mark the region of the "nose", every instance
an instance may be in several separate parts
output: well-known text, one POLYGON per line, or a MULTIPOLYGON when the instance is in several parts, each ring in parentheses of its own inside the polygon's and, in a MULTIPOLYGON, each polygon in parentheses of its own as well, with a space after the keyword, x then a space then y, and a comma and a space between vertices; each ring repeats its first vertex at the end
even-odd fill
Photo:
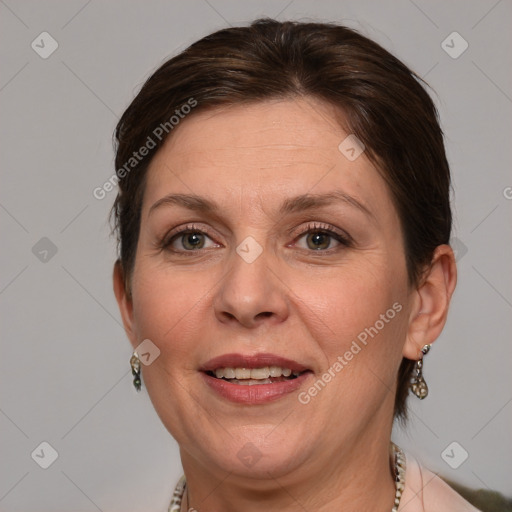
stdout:
POLYGON ((288 287, 279 279, 277 269, 270 268, 271 263, 264 252, 254 261, 250 262, 246 261, 237 253, 232 254, 228 270, 220 284, 213 302, 216 318, 222 323, 242 326, 246 328, 254 328, 264 324, 277 324, 283 322, 289 316, 289 303, 287 299, 288 287))

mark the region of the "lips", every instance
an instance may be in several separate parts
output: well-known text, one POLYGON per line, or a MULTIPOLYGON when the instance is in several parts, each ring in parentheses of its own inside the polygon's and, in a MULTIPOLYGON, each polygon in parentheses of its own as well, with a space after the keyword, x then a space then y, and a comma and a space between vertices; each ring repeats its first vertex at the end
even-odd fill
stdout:
POLYGON ((279 356, 273 354, 265 353, 252 355, 235 354, 226 354, 212 359, 201 366, 200 371, 206 372, 210 371, 213 372, 220 368, 241 368, 254 369, 275 366, 275 367, 288 368, 293 372, 303 372, 309 370, 306 366, 295 361, 279 356))
POLYGON ((233 402, 248 404, 261 404, 269 401, 273 401, 288 395, 300 387, 312 372, 304 365, 293 360, 272 354, 265 353, 254 355, 228 354, 211 359, 200 368, 203 378, 208 386, 217 394, 233 402))

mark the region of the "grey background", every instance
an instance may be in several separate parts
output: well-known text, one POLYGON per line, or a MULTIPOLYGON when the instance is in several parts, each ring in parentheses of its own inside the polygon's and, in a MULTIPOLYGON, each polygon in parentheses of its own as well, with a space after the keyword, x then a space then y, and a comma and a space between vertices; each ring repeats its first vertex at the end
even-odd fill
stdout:
MULTIPOLYGON (((91 192, 113 174, 112 132, 117 119, 150 72, 164 60, 211 31, 264 15, 285 19, 313 19, 342 22, 379 42, 416 70, 435 89, 454 179, 455 242, 459 260, 459 281, 447 327, 426 360, 425 373, 432 393, 423 403, 411 397, 411 421, 406 432, 397 427, 394 439, 431 469, 473 487, 491 488, 512 495, 512 399, 511 364, 512 290, 510 219, 512 204, 511 148, 512 121, 510 0, 492 1, 245 1, 226 0, 158 1, 28 1, 0 0, 0 45, 1 165, 0 218, 2 237, 0 293, 2 336, 0 383, 1 474, 0 511, 166 511, 174 484, 181 473, 178 448, 155 414, 146 392, 134 392, 129 366, 130 346, 122 328, 111 285, 115 246, 106 219, 116 191, 100 201, 91 192), (30 46, 42 31, 48 31, 60 46, 48 59, 42 59, 30 46), (58 458, 46 471, 30 455, 45 440, 58 452, 58 458), (455 30, 470 44, 467 50, 455 60, 440 45, 455 30), (455 440, 470 456, 456 469, 451 468, 440 455, 455 440)), ((456 463, 464 454, 458 446, 449 454, 456 463)))

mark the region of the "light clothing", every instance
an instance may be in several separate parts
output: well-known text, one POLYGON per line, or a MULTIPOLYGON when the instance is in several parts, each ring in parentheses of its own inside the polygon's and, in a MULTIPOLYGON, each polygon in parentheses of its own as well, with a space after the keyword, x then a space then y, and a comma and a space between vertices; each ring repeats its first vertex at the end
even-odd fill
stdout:
MULTIPOLYGON (((468 502, 434 473, 420 466, 416 459, 409 454, 406 454, 405 488, 400 501, 398 512, 481 512, 468 502)), ((186 481, 183 475, 175 488, 173 497, 168 509, 169 512, 179 512, 183 495, 186 487, 186 481)))
POLYGON ((469 503, 438 476, 434 473, 423 467, 410 454, 406 454, 406 464, 405 487, 398 510, 398 512, 478 512, 478 509, 469 503))

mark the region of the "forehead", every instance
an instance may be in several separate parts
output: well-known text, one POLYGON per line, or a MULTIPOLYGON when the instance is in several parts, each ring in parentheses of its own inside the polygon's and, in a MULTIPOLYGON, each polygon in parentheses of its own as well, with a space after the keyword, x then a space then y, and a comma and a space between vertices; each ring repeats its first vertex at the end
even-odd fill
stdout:
POLYGON ((203 194, 216 201, 227 202, 243 197, 246 202, 253 199, 270 203, 285 196, 309 193, 324 193, 340 188, 357 198, 383 208, 393 208, 384 180, 364 153, 354 160, 347 158, 344 142, 350 134, 340 123, 340 112, 319 100, 307 99, 272 101, 197 112, 182 121, 155 156, 149 166, 143 207, 146 212, 153 202, 170 192, 203 194))

